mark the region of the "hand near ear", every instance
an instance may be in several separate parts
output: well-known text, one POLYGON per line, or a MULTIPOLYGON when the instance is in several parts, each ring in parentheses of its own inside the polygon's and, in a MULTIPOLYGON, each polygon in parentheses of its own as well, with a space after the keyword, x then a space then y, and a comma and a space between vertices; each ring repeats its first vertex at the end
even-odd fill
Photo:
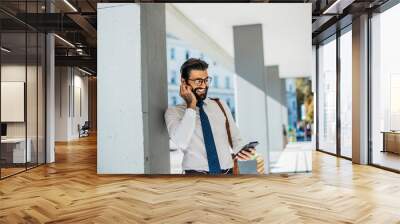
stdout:
POLYGON ((185 83, 187 82, 183 79, 181 79, 180 92, 180 96, 184 99, 186 103, 188 108, 196 109, 197 100, 195 96, 192 91, 192 87, 189 85, 185 83))

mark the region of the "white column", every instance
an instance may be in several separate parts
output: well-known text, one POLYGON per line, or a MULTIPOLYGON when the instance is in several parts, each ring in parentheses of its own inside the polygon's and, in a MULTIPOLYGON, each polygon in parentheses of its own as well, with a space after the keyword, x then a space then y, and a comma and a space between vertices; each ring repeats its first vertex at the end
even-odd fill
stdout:
POLYGON ((50 163, 55 162, 55 147, 54 143, 55 129, 55 48, 54 35, 50 33, 46 35, 46 59, 47 63, 46 72, 46 163, 50 163))
POLYGON ((98 4, 98 52, 97 56, 98 70, 97 75, 98 93, 97 97, 98 125, 98 136, 97 171, 101 174, 124 173, 135 174, 140 174, 144 173, 144 157, 142 109, 141 76, 140 13, 140 6, 136 4, 122 3, 105 3, 103 4, 98 4))
POLYGON ((141 15, 141 35, 142 87, 144 133, 145 173, 158 174, 170 174, 170 168, 169 138, 165 124, 164 113, 168 105, 167 67, 166 50, 166 32, 165 9, 165 4, 153 4, 147 3, 140 5, 141 15))
POLYGON ((168 137, 163 116, 164 112, 167 107, 167 85, 165 27, 165 6, 161 4, 107 3, 100 3, 98 7, 98 74, 97 78, 98 144, 98 173, 105 174, 110 173, 119 174, 170 173, 169 144, 168 137))
POLYGON ((267 109, 266 86, 262 31, 262 24, 250 25, 234 26, 233 30, 234 36, 234 53, 235 69, 237 74, 236 85, 236 94, 237 122, 244 141, 259 141, 260 145, 257 147, 257 151, 264 156, 266 173, 269 173, 269 151, 267 129, 267 109))
POLYGON ((265 68, 267 101, 267 106, 268 136, 269 150, 272 151, 279 152, 283 151, 284 147, 283 130, 283 124, 288 124, 283 120, 287 118, 287 114, 286 105, 284 105, 284 97, 282 89, 285 86, 281 83, 284 81, 280 79, 279 74, 279 68, 276 64, 276 66, 268 66, 265 68))
POLYGON ((361 16, 353 20, 352 29, 352 71, 353 75, 352 80, 352 93, 353 97, 352 102, 352 159, 354 163, 363 164, 367 164, 368 160, 368 80, 368 41, 367 37, 368 33, 368 15, 361 15, 361 16))

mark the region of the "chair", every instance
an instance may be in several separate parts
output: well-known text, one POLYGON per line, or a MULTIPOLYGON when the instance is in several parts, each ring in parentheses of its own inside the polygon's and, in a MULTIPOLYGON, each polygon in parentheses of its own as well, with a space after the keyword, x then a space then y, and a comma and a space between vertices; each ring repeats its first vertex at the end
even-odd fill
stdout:
POLYGON ((90 124, 89 126, 89 121, 85 121, 85 122, 81 127, 78 123, 78 126, 79 138, 83 137, 87 137, 89 134, 90 124))

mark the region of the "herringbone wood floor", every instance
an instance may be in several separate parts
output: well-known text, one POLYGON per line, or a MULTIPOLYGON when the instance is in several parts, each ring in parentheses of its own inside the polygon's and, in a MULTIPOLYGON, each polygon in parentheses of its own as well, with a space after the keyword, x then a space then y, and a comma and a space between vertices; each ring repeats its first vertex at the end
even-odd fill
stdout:
POLYGON ((65 144, 57 144, 56 163, 40 167, 7 179, 0 181, 0 223, 179 223, 374 223, 400 223, 400 175, 375 168, 366 166, 353 165, 348 161, 317 152, 314 154, 313 173, 286 175, 273 175, 261 177, 237 177, 229 178, 158 176, 97 176, 96 171, 96 141, 93 136, 82 140, 65 144))

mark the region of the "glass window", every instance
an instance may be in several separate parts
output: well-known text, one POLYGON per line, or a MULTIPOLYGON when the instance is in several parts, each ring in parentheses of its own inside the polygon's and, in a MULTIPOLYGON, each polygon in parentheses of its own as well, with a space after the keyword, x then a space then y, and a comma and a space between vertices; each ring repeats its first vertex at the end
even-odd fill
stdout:
MULTIPOLYGON (((0 80, 1 100, 0 110, 1 112, 1 132, 0 157, 0 177, 3 178, 36 166, 45 162, 45 65, 45 35, 33 29, 16 25, 11 31, 6 28, 0 29, 0 42, 1 56, 0 60, 1 72, 0 80)), ((18 8, 14 8, 17 12, 22 14, 26 12, 31 13, 43 12, 44 1, 37 1, 27 3, 19 2, 18 8)), ((8 18, 0 12, 0 17, 11 22, 14 18, 8 18)))
POLYGON ((329 42, 319 46, 318 51, 318 61, 319 65, 318 80, 318 97, 319 133, 318 137, 319 145, 319 149, 328 152, 332 153, 336 153, 336 38, 334 37, 329 42))
POLYGON ((341 136, 340 141, 341 145, 340 149, 341 151, 341 155, 350 158, 352 157, 352 35, 351 30, 341 35, 340 40, 340 117, 341 125, 340 134, 341 136))
POLYGON ((25 116, 26 108, 25 100, 27 71, 26 56, 27 52, 26 43, 26 33, 21 32, 19 33, 1 33, 1 45, 2 49, 1 56, 1 107, 0 105, 1 113, 2 136, 0 148, 1 152, 1 176, 5 177, 25 170, 26 162, 31 162, 31 141, 26 142, 26 120, 25 116), (8 144, 4 141, 14 141, 8 144))
POLYGON ((185 54, 185 57, 187 61, 190 57, 190 52, 187 50, 185 54))
POLYGON ((174 85, 178 84, 177 83, 177 74, 176 70, 172 70, 171 73, 171 78, 170 83, 174 85))
POLYGON ((219 83, 218 76, 214 76, 213 79, 213 83, 215 88, 218 88, 219 85, 218 81, 219 83))
POLYGON ((177 105, 177 98, 178 97, 174 96, 172 98, 172 105, 175 105, 173 106, 177 105))
POLYGON ((400 89, 400 65, 399 61, 400 43, 400 31, 397 26, 400 22, 400 5, 397 5, 380 14, 374 15, 371 20, 372 42, 372 62, 371 85, 371 117, 372 125, 371 124, 372 143, 372 163, 378 165, 397 170, 400 170, 400 105, 399 101, 400 89))
POLYGON ((230 77, 226 76, 228 77, 225 77, 225 87, 226 89, 230 89, 231 88, 230 77))
POLYGON ((170 51, 170 58, 171 60, 175 60, 175 48, 171 48, 170 51))

